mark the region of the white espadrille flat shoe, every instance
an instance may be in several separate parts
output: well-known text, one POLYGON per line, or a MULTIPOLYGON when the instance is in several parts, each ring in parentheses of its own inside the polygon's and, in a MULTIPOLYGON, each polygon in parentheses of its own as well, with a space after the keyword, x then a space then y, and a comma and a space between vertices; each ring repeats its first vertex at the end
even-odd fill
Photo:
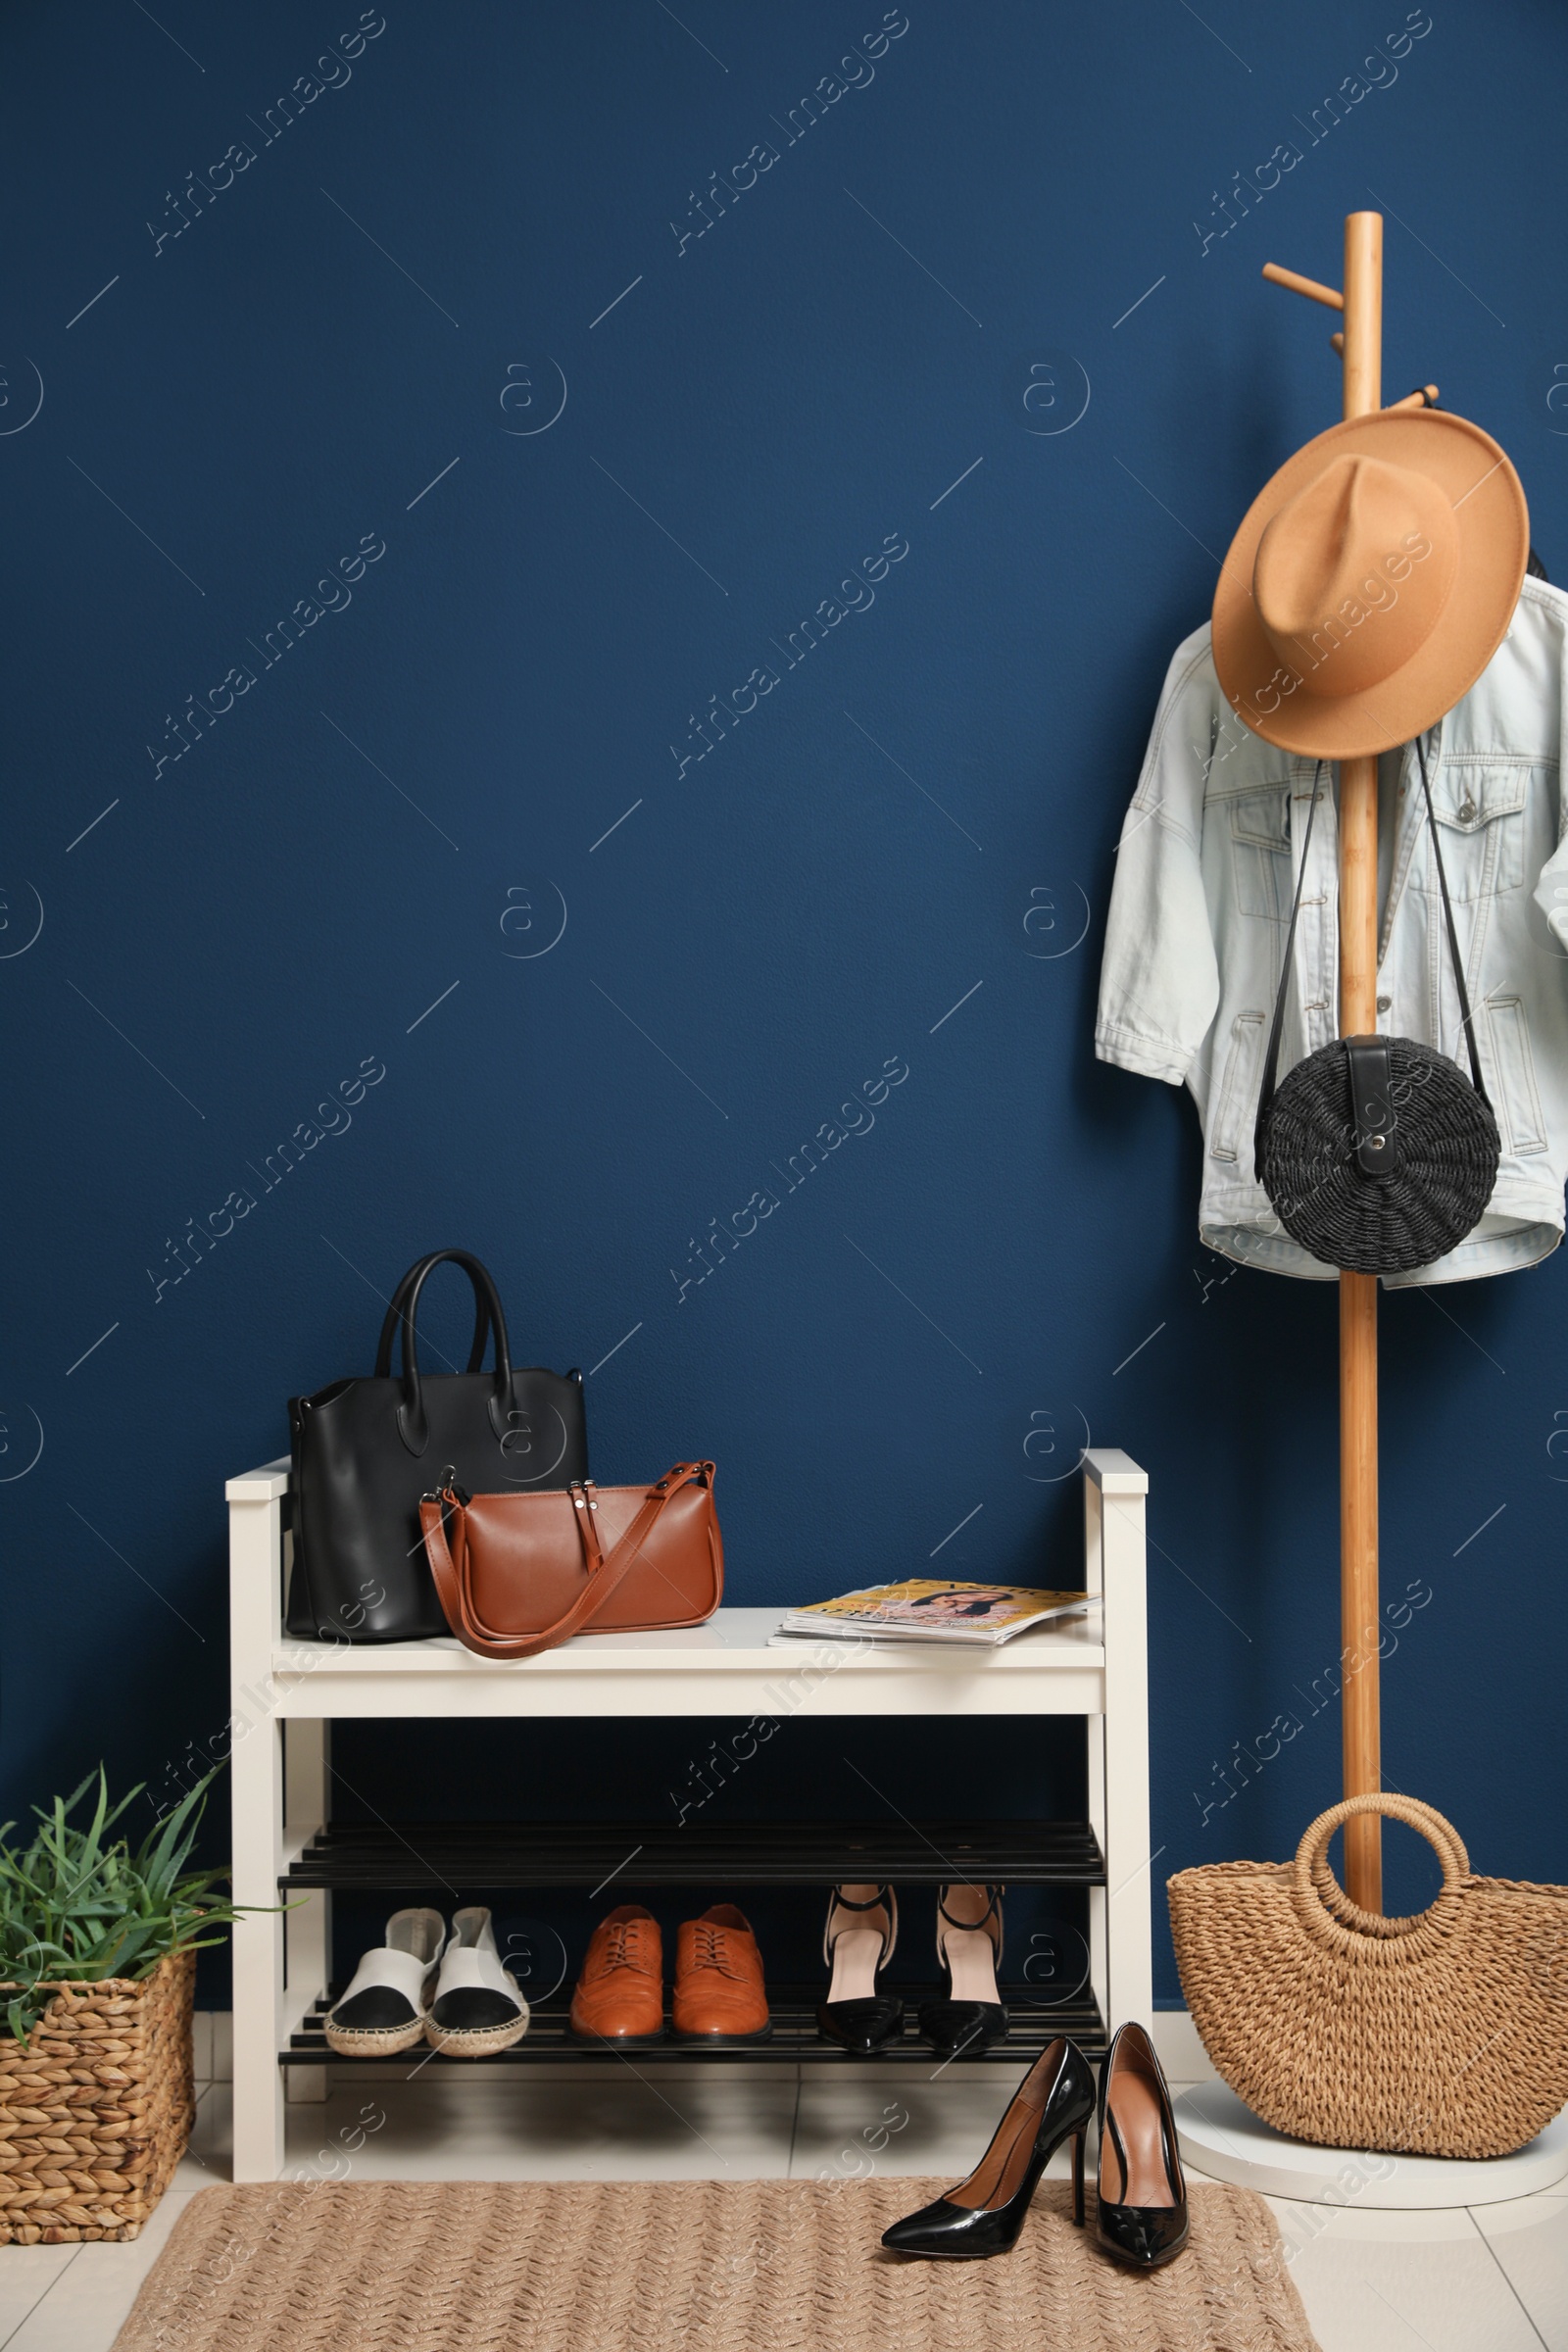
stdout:
POLYGON ((476 2058, 494 2054, 513 2045, 527 2033, 530 2012, 514 1978, 500 1960, 489 1908, 474 1906, 457 1910, 441 1963, 435 1993, 423 2026, 430 2046, 446 2054, 476 2058))
POLYGON ((394 1913, 388 1921, 384 1945, 365 1951, 344 1996, 333 2006, 324 2023, 325 2039, 334 2051, 347 2056, 373 2057, 394 2055, 416 2045, 423 2036, 431 1989, 446 1932, 442 1915, 432 1908, 408 1908, 394 1913))

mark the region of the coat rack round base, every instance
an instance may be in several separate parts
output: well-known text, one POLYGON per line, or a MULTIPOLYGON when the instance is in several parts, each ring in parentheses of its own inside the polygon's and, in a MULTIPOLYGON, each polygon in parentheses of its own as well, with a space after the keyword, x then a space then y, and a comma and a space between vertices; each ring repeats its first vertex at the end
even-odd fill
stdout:
POLYGON ((1263 2124, 1225 2083, 1216 2081, 1184 2090, 1174 2101, 1182 2158, 1192 2170, 1223 2181, 1299 2204, 1366 2211, 1430 2210, 1500 2203, 1551 2188, 1568 2175, 1568 2110, 1517 2153, 1488 2160, 1451 2159, 1328 2148, 1291 2138, 1263 2124))

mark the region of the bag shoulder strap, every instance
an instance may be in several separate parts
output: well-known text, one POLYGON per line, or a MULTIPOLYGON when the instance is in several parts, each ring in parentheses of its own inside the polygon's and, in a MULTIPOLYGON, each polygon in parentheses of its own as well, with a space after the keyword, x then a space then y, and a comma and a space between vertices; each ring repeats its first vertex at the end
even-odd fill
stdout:
POLYGON ((1322 780, 1323 762, 1319 761, 1314 771, 1313 787, 1298 874, 1283 953, 1281 971, 1266 1049, 1254 1126, 1254 1179, 1261 1184, 1261 1153, 1264 1126, 1277 1087, 1277 1067, 1287 994, 1293 968, 1294 944, 1308 859, 1313 821, 1322 780))
MULTIPOLYGON (((445 1518, 447 1506, 445 1491, 421 1496, 418 1508, 423 1544, 441 1607, 449 1628, 458 1639, 466 1642, 467 1638, 464 1632, 465 1614, 459 1576, 447 1536, 445 1518)), ((455 1511, 461 1511, 463 1506, 454 1504, 455 1511)))
MULTIPOLYGON (((1254 1178, 1261 1183, 1260 1165, 1263 1131, 1277 1087, 1277 1067, 1287 994, 1293 968, 1294 945, 1323 764, 1320 760, 1316 768, 1301 859, 1284 949, 1281 972, 1266 1051, 1254 1128, 1254 1178)), ((1430 835, 1432 843, 1473 1083, 1478 1096, 1490 1104, 1482 1071, 1460 948, 1448 891, 1431 795, 1423 741, 1418 735, 1415 744, 1430 835)))
MULTIPOLYGON (((502 1640, 480 1634, 470 1621, 459 1569, 446 1537, 445 1513, 449 1506, 461 1520, 466 1507, 446 1493, 420 1498, 419 1514, 424 1545, 443 1610, 453 1634, 478 1654, 497 1659, 526 1658, 563 1642, 589 1625, 605 1606, 640 1553, 666 1504, 690 1482, 711 1487, 714 1463, 677 1463, 653 1487, 624 1534, 607 1555, 601 1552, 589 1514, 599 1508, 591 1482, 584 1482, 570 1494, 584 1529, 583 1540, 591 1570, 576 1600, 552 1626, 502 1640)), ((466 1548, 466 1537, 460 1534, 459 1550, 466 1548)))

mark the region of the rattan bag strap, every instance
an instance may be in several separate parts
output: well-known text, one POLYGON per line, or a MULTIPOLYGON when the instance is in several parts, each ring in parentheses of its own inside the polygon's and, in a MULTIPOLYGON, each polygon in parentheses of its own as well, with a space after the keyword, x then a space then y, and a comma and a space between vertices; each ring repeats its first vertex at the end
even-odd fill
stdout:
MULTIPOLYGON (((1286 999, 1293 968, 1294 946, 1323 764, 1320 760, 1315 770, 1308 817, 1267 1046, 1254 1126, 1254 1178, 1261 1183, 1261 1151, 1265 1121, 1276 1091, 1286 999)), ((1423 742, 1418 735, 1415 746, 1461 1016, 1461 1024, 1468 1051, 1473 1084, 1478 1095, 1491 1105, 1482 1071, 1460 947, 1442 857, 1441 844, 1431 794, 1423 742)))
POLYGON ((1266 1049, 1254 1125, 1254 1179, 1261 1184, 1262 1140, 1265 1123, 1276 1090, 1278 1061, 1287 995, 1293 968, 1294 944, 1308 859, 1313 821, 1321 785, 1324 763, 1319 760, 1314 769, 1313 787, 1291 915, 1284 945, 1281 971, 1266 1049))
POLYGON ((1298 1911, 1306 1926, 1339 1941, 1348 1937, 1375 1944, 1408 1933, 1429 1921, 1446 1897, 1457 1895, 1470 1875, 1469 1855, 1459 1834, 1441 1812, 1419 1800, 1386 1790, 1349 1797, 1321 1813, 1303 1834, 1293 1865, 1293 1883, 1298 1911), (1370 1813, 1400 1820, 1426 1838, 1437 1853, 1443 1870, 1443 1886, 1430 1911, 1408 1921, 1396 1921, 1363 1912, 1345 1894, 1328 1866, 1327 1851, 1334 1833, 1350 1818, 1370 1813))

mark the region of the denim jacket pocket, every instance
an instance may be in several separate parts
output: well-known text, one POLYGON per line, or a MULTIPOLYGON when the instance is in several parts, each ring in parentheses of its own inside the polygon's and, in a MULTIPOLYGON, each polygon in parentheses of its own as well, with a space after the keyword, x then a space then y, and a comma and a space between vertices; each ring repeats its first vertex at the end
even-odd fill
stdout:
MULTIPOLYGON (((1446 762, 1432 789, 1434 811, 1439 827, 1443 863, 1450 898, 1456 902, 1480 900, 1523 885, 1529 767, 1513 764, 1494 765, 1459 759, 1446 762)), ((1439 895, 1438 872, 1428 844, 1422 887, 1434 897, 1439 895)))
POLYGON ((1242 1158, 1245 1142, 1246 1174, 1250 1180, 1252 1174, 1251 1134, 1261 1078, 1259 1059, 1266 1018, 1262 1012, 1245 1012, 1235 1016, 1218 1098, 1211 1121, 1210 1157, 1232 1163, 1242 1158))
POLYGON ((1546 1151, 1547 1139, 1528 1028, 1520 997, 1490 998, 1486 1008, 1493 1050, 1494 1085, 1501 1099, 1494 1107, 1500 1111, 1504 1150, 1511 1156, 1523 1156, 1546 1151))
POLYGON ((1237 904, 1241 912, 1281 921, 1288 916, 1292 886, 1291 848, 1288 817, 1289 796, 1287 785, 1233 799, 1230 805, 1230 830, 1237 904))

